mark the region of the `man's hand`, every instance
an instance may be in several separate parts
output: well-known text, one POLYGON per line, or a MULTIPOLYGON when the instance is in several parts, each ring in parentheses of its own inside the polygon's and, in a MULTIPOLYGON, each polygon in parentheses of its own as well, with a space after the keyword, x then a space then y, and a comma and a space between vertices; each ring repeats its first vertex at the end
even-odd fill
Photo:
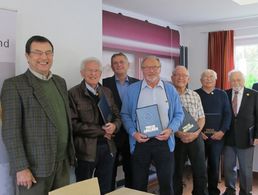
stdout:
POLYGON ((183 143, 190 143, 195 140, 198 136, 199 135, 199 131, 195 131, 197 132, 188 132, 186 133, 180 138, 183 143))
POLYGON ((254 145, 258 145, 258 139, 256 137, 254 140, 254 145))
POLYGON ((113 139, 112 138, 112 135, 105 133, 104 137, 108 139, 109 140, 113 139))
POLYGON ((161 141, 165 141, 168 140, 168 139, 172 133, 173 131, 171 129, 167 128, 168 129, 164 129, 160 134, 155 137, 157 139, 161 141))
POLYGON ((114 123, 110 123, 110 122, 106 124, 101 128, 107 133, 105 134, 109 134, 112 135, 114 132, 116 128, 115 124, 114 123))
POLYGON ((133 136, 138 143, 143 143, 148 141, 149 139, 146 135, 139 133, 141 132, 136 132, 133 136))
POLYGON ((180 138, 180 139, 184 137, 187 133, 182 131, 177 131, 175 134, 176 137, 180 138))
POLYGON ((222 131, 218 131, 214 133, 211 137, 211 139, 216 140, 221 140, 223 138, 224 134, 224 132, 222 131))
POLYGON ((25 169, 25 170, 20 171, 16 173, 16 178, 18 187, 19 186, 23 186, 28 188, 26 189, 30 189, 33 183, 37 183, 35 178, 33 176, 30 170, 29 169, 25 169))
POLYGON ((208 138, 207 134, 206 136, 202 131, 201 133, 203 140, 207 140, 208 138))

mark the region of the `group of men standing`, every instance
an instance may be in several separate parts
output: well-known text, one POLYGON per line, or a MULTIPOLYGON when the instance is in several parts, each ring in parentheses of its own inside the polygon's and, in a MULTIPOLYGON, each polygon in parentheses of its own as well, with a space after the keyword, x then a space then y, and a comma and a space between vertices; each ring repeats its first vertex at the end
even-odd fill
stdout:
POLYGON ((215 88, 217 76, 213 70, 206 69, 201 76, 202 87, 195 91, 187 88, 190 78, 188 70, 183 66, 176 66, 170 78, 173 84, 160 80, 161 66, 159 58, 152 56, 148 56, 143 59, 141 65, 144 80, 140 81, 127 75, 129 64, 127 57, 122 53, 114 54, 111 59, 111 67, 115 76, 103 79, 103 85, 100 84, 102 69, 101 62, 95 58, 88 58, 82 61, 80 71, 83 81, 68 91, 64 80, 50 71, 53 62, 54 48, 51 42, 47 38, 40 36, 33 36, 26 43, 26 56, 29 66, 28 70, 23 74, 6 80, 3 85, 1 97, 3 112, 3 138, 8 151, 11 168, 11 173, 15 175, 18 194, 25 195, 46 195, 50 191, 69 184, 69 165, 75 165, 75 173, 77 182, 94 176, 98 177, 102 195, 115 189, 115 183, 117 166, 122 162, 125 179, 125 186, 138 190, 147 191, 150 163, 156 167, 160 195, 183 195, 183 173, 185 163, 188 157, 191 163, 193 178, 193 195, 219 195, 218 183, 219 179, 220 156, 224 147, 224 171, 226 190, 225 195, 236 195, 236 181, 237 177, 236 158, 239 162, 240 184, 240 195, 246 195, 252 194, 252 169, 254 145, 258 143, 258 117, 258 99, 257 92, 244 87, 244 75, 239 71, 232 71, 229 75, 231 89, 225 91, 215 88), (154 104, 158 105, 163 130, 157 135, 151 138, 140 132, 137 120, 136 109, 154 104), (184 117, 183 107, 192 116, 199 126, 198 130, 194 132, 182 132, 180 127, 184 117), (98 106, 99 100, 106 98, 111 114, 111 121, 105 121, 98 106))

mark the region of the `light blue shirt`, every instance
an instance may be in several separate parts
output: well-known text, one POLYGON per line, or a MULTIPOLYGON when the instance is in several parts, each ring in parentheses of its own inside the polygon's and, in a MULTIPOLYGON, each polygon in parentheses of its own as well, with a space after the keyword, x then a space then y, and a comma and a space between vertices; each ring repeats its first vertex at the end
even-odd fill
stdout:
MULTIPOLYGON (((126 130, 129 135, 130 149, 131 153, 133 153, 135 148, 136 141, 134 137, 133 136, 137 130, 137 120, 136 111, 138 104, 138 102, 142 87, 142 82, 144 81, 139 81, 128 86, 128 89, 124 97, 122 102, 123 102, 121 111, 121 115, 124 126, 126 130)), ((169 148, 171 152, 174 151, 175 143, 174 137, 174 133, 177 131, 181 124, 184 118, 184 114, 182 108, 180 99, 178 94, 175 88, 169 83, 163 82, 165 94, 167 95, 169 109, 168 110, 168 123, 167 128, 169 128, 173 130, 173 132, 169 138, 168 141, 169 148)), ((163 113, 159 114, 163 115, 163 113)))
POLYGON ((153 88, 149 86, 148 85, 145 80, 143 80, 140 94, 139 96, 137 108, 138 108, 151 105, 156 104, 158 105, 159 113, 160 113, 161 121, 163 129, 167 128, 169 123, 168 114, 169 106, 167 96, 165 92, 164 85, 162 81, 160 80, 157 85, 153 88))
POLYGON ((99 86, 98 84, 97 87, 95 89, 90 86, 90 85, 85 82, 86 88, 95 95, 99 95, 98 94, 97 90, 99 86))
POLYGON ((116 77, 118 76, 115 76, 116 86, 121 100, 122 100, 126 92, 127 88, 129 86, 129 82, 128 75, 124 83, 122 85, 120 82, 118 78, 116 77))

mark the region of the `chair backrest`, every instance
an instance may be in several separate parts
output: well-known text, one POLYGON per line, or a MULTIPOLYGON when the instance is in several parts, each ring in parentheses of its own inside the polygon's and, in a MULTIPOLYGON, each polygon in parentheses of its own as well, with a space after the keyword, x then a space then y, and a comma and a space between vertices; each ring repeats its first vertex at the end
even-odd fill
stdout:
POLYGON ((99 187, 98 180, 97 178, 92 178, 83 181, 71 184, 58 189, 54 190, 50 192, 49 191, 49 195, 100 195, 100 191, 99 187))
POLYGON ((131 189, 129 188, 123 187, 121 188, 120 188, 114 191, 107 194, 105 195, 154 195, 150 193, 149 193, 136 190, 131 189))

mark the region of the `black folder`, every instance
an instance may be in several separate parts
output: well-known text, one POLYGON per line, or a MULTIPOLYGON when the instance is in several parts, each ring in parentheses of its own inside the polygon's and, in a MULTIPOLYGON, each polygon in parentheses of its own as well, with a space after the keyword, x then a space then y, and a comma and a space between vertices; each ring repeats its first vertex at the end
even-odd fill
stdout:
POLYGON ((106 98, 105 95, 102 95, 100 98, 100 99, 97 105, 98 105, 99 110, 101 114, 103 120, 105 124, 111 121, 112 119, 112 113, 106 98))
POLYGON ((222 117, 224 117, 220 114, 222 113, 205 113, 205 124, 202 130, 203 133, 208 137, 210 137, 220 129, 221 121, 222 117))
POLYGON ((199 128, 198 124, 197 123, 193 117, 192 118, 191 114, 186 111, 185 107, 182 107, 184 113, 184 117, 185 116, 182 124, 179 129, 180 131, 187 132, 194 132, 198 130, 199 128))
POLYGON ((252 126, 248 128, 249 138, 248 136, 249 140, 247 141, 249 141, 249 145, 252 146, 254 145, 254 134, 255 126, 252 126))

